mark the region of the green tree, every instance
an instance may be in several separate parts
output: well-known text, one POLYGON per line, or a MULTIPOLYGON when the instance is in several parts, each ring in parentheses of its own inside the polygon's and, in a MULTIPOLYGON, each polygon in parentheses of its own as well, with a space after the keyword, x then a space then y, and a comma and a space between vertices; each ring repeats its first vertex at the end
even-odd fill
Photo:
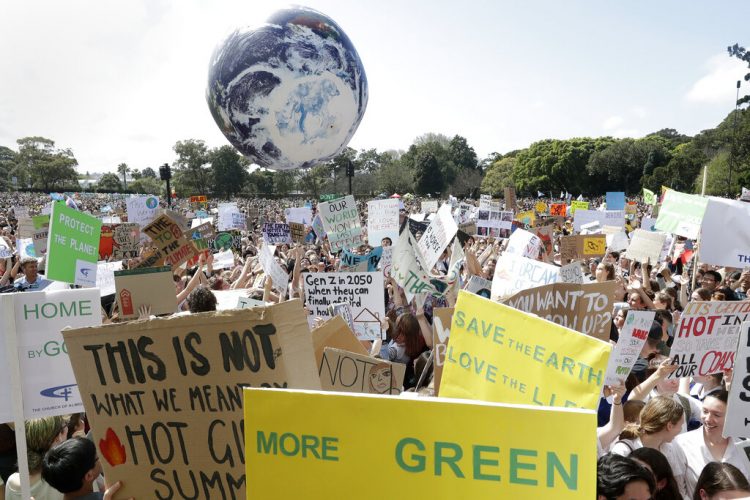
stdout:
MULTIPOLYGON (((706 195, 725 196, 727 192, 728 188, 727 184, 729 168, 729 160, 730 152, 724 151, 712 158, 704 168, 708 168, 706 183, 706 195)), ((703 178, 703 170, 702 168, 694 180, 693 187, 694 192, 701 193, 703 178)), ((732 181, 732 185, 728 187, 735 194, 741 190, 741 185, 737 176, 733 176, 732 181)))
POLYGON ((383 164, 376 174, 376 190, 379 192, 384 192, 388 194, 413 192, 414 188, 414 175, 413 170, 400 159, 400 154, 396 151, 384 152, 382 156, 383 164))
MULTIPOLYGON (((746 48, 736 44, 727 47, 728 53, 730 57, 735 57, 747 63, 750 69, 750 52, 746 48)), ((750 103, 750 94, 741 98, 737 101, 739 105, 750 103)), ((744 77, 744 81, 750 81, 750 71, 744 77)))
POLYGON ((274 182, 275 192, 277 195, 286 196, 290 194, 295 188, 295 176, 293 172, 288 170, 283 171, 276 171, 274 175, 274 182))
POLYGON ((130 173, 130 169, 126 163, 122 163, 117 166, 117 171, 122 177, 122 185, 123 185, 126 190, 127 188, 127 174, 130 173))
POLYGON ((76 170, 77 162, 71 149, 57 149, 53 140, 42 137, 24 137, 16 141, 19 147, 16 157, 16 166, 12 174, 36 187, 49 191, 54 189, 73 188, 77 189, 80 187, 77 180, 78 176, 76 170))
POLYGON ((300 190, 317 198, 322 194, 327 194, 324 190, 326 185, 330 183, 330 167, 326 164, 319 164, 307 169, 300 169, 298 172, 297 184, 300 190))
POLYGON ((496 197, 501 195, 506 187, 515 187, 513 176, 517 161, 515 157, 505 157, 496 161, 487 169, 481 185, 481 193, 490 194, 496 197))
POLYGON ((112 173, 105 173, 99 180, 96 185, 96 190, 100 192, 122 192, 123 188, 122 184, 119 178, 116 174, 112 173))
POLYGON ((155 171, 150 167, 145 167, 141 172, 142 177, 152 178, 156 179, 157 175, 155 171))
POLYGON ((478 161, 477 156, 473 148, 469 146, 467 141, 463 136, 456 135, 451 140, 448 147, 449 158, 458 169, 475 170, 478 166, 478 161))
POLYGON ((444 178, 440 172, 440 167, 437 158, 434 153, 428 150, 424 150, 417 153, 414 164, 414 186, 416 193, 421 195, 441 193, 446 185, 444 178))
POLYGON ((187 196, 194 195, 209 194, 210 183, 212 176, 210 164, 209 150, 203 140, 189 139, 184 141, 178 141, 173 147, 178 159, 172 164, 175 166, 173 173, 174 181, 178 196, 187 196))
POLYGON ((142 176, 139 178, 131 181, 129 188, 132 192, 136 193, 160 195, 164 195, 165 191, 165 187, 161 180, 151 177, 142 176))
POLYGON ((19 187, 18 180, 15 186, 13 185, 11 172, 13 171, 16 165, 16 153, 11 149, 4 146, 0 146, 0 190, 16 189, 19 187))
POLYGON ((233 146, 226 145, 210 151, 209 156, 213 178, 213 192, 218 196, 224 198, 230 198, 241 192, 248 177, 248 174, 246 169, 249 165, 247 160, 239 154, 233 146))
POLYGON ((608 191, 624 191, 628 194, 634 194, 640 191, 643 184, 643 178, 651 175, 656 168, 665 166, 671 158, 671 154, 667 148, 668 141, 658 136, 654 136, 642 139, 625 138, 614 142, 592 154, 587 166, 589 174, 598 178, 598 190, 593 193, 608 191))

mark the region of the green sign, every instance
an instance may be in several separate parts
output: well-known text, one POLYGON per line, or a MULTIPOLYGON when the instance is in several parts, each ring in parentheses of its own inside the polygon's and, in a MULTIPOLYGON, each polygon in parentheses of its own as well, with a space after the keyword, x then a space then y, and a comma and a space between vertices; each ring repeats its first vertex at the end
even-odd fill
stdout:
POLYGON ((324 195, 320 195, 320 201, 323 202, 331 201, 340 198, 344 196, 340 194, 322 194, 324 195))
POLYGON ((708 199, 697 195, 685 194, 671 189, 667 191, 656 222, 655 227, 657 230, 676 234, 691 239, 697 239, 702 221, 707 207, 708 199))
POLYGON ((55 202, 52 207, 48 237, 46 276, 48 279, 86 286, 96 286, 96 279, 98 251, 101 229, 101 220, 68 207, 64 202, 55 202))

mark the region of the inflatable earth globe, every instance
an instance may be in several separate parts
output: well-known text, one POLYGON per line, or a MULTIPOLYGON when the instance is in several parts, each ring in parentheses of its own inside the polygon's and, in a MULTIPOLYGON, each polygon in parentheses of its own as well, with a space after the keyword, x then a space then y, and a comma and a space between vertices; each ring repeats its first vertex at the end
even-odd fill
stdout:
POLYGON ((309 167, 332 158, 341 152, 353 136, 364 114, 368 99, 367 79, 362 63, 350 39, 334 21, 322 13, 306 8, 295 7, 276 11, 261 27, 240 29, 228 36, 215 50, 210 62, 207 95, 208 106, 216 122, 231 144, 258 165, 277 170, 309 167))

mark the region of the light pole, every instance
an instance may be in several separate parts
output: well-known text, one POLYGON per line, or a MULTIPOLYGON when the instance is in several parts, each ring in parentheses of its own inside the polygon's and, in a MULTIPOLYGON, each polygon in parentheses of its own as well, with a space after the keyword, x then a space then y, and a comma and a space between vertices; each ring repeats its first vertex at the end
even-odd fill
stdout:
POLYGON ((736 134, 737 120, 739 104, 739 91, 741 86, 741 82, 739 79, 736 84, 736 95, 734 117, 733 123, 732 140, 729 163, 728 186, 728 197, 731 198, 731 181, 734 157, 735 153, 736 134))

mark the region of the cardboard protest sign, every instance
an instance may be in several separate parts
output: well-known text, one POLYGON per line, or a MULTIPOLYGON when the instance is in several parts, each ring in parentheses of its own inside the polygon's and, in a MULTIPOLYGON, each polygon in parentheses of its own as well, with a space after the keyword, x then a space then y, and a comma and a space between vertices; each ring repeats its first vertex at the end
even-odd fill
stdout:
POLYGON ((198 251, 192 240, 187 238, 180 227, 166 215, 161 215, 152 222, 143 228, 143 233, 150 237, 156 250, 145 256, 138 266, 139 268, 148 267, 160 267, 164 265, 169 265, 174 269, 197 255, 198 251))
POLYGON ((446 352, 449 341, 450 329, 454 308, 434 308, 433 311, 433 374, 433 384, 435 396, 439 396, 440 386, 445 359, 446 352))
POLYGON ((34 226, 33 219, 29 218, 18 219, 17 229, 17 233, 18 237, 23 238, 32 238, 33 234, 36 229, 34 226))
POLYGON ((737 348, 733 376, 733 382, 730 389, 723 433, 723 437, 742 438, 750 438, 750 322, 744 321, 741 326, 741 331, 737 348))
POLYGON ((383 276, 381 272, 361 272, 357 273, 304 273, 306 305, 315 315, 327 318, 332 316, 329 306, 342 301, 349 301, 354 317, 354 331, 359 340, 373 340, 381 338, 381 328, 380 321, 385 316, 383 276))
POLYGON ((708 203, 708 198, 683 193, 669 189, 666 193, 664 197, 655 226, 657 230, 676 234, 691 239, 697 239, 708 203))
POLYGON ((321 389, 326 391, 397 395, 401 393, 406 369, 406 365, 402 363, 395 363, 372 357, 330 347, 325 347, 319 369, 321 389))
POLYGON ((608 343, 498 303, 461 291, 455 308, 441 386, 441 396, 465 399, 476 399, 486 401, 594 409, 597 405, 611 347, 608 343))
POLYGON ((449 205, 443 205, 418 242, 418 247, 423 257, 428 270, 431 270, 439 260, 443 252, 457 232, 458 228, 451 214, 451 209, 449 205))
POLYGON ((566 215, 567 207, 565 203, 556 203, 549 206, 550 215, 555 216, 565 217, 566 215))
POLYGON ((750 203, 720 198, 710 198, 706 208, 701 232, 700 253, 700 261, 709 264, 742 268, 750 265, 750 203))
POLYGON ((515 219, 523 224, 526 228, 534 227, 536 223, 536 213, 532 210, 528 210, 526 211, 520 212, 516 215, 515 219))
POLYGON ((607 210, 625 210, 625 192, 606 192, 606 206, 607 210))
POLYGON ((139 317, 139 308, 144 305, 150 306, 152 315, 171 314, 177 311, 176 293, 171 266, 114 271, 116 295, 121 319, 127 320, 139 317))
MULTIPOLYGON (((77 387, 61 331, 68 326, 75 328, 100 325, 99 292, 95 289, 77 289, 73 290, 30 292, 0 295, 0 307, 3 312, 0 318, 0 360, 5 362, 0 372, 8 367, 7 356, 17 357, 20 365, 24 416, 28 419, 74 413, 83 411, 81 396, 77 387), (17 353, 6 352, 6 338, 12 335, 16 337, 17 353)), ((14 420, 10 414, 10 392, 9 387, 0 391, 0 421, 7 422, 14 420)), ((3 386, 8 385, 9 377, 4 379, 3 386)))
POLYGON ((596 441, 594 412, 574 409, 535 408, 451 401, 343 394, 247 389, 245 393, 246 456, 247 484, 254 498, 355 498, 369 500, 384 498, 383 488, 373 487, 371 475, 364 473, 363 464, 377 463, 379 473, 397 485, 396 491, 384 495, 393 498, 542 498, 569 499, 592 498, 596 496, 596 449, 589 444, 596 441), (395 425, 370 426, 363 433, 362 422, 399 422, 395 425))
POLYGON ((395 199, 389 199, 385 200, 368 201, 367 228, 368 242, 373 246, 380 245, 384 238, 390 238, 393 245, 397 243, 399 235, 399 200, 395 199))
POLYGON ((345 248, 356 247, 362 243, 362 232, 360 223, 359 212, 353 196, 350 195, 334 201, 320 203, 318 206, 318 211, 321 217, 332 251, 336 252, 345 248))
POLYGON ((99 219, 70 208, 64 202, 55 202, 52 208, 49 231, 47 254, 46 275, 47 279, 85 286, 95 286, 101 223, 99 219))
POLYGON ((190 230, 191 237, 193 240, 204 239, 211 239, 215 237, 215 232, 212 224, 208 223, 204 223, 190 230))
POLYGON ((689 302, 685 307, 674 333, 674 339, 670 353, 673 363, 679 365, 676 371, 670 374, 670 378, 703 376, 721 372, 734 366, 734 358, 740 334, 741 323, 747 319, 750 312, 750 302, 698 301, 700 302, 689 302))
POLYGON ((517 203, 515 189, 507 186, 504 190, 504 194, 505 206, 506 210, 515 211, 516 209, 517 203))
POLYGON ((645 262, 650 259, 651 263, 655 264, 659 262, 659 258, 666 238, 666 233, 648 231, 641 229, 636 229, 633 233, 628 247, 626 253, 628 259, 634 260, 640 262, 645 262))
POLYGON ((640 354, 654 320, 655 311, 646 311, 628 310, 625 322, 619 336, 617 343, 614 347, 608 363, 604 384, 612 386, 624 383, 634 366, 640 354))
POLYGON ((559 267, 508 253, 503 253, 497 261, 492 284, 492 300, 503 300, 524 289, 554 283, 559 280, 559 267))
POLYGON ((426 214, 431 213, 436 213, 438 210, 438 200, 421 200, 421 212, 426 214))
POLYGON ((113 243, 111 256, 115 260, 120 260, 134 258, 138 256, 140 237, 140 226, 135 223, 124 223, 114 226, 112 232, 112 239, 113 243))
POLYGON ((137 223, 142 228, 149 224, 157 215, 159 207, 159 199, 155 196, 132 196, 125 199, 127 210, 128 222, 137 223))
POLYGON ((320 367, 322 361, 325 348, 335 348, 366 356, 370 353, 357 338, 344 319, 340 315, 335 315, 320 326, 311 330, 311 334, 314 352, 315 352, 316 366, 320 367))
POLYGON ((600 339, 605 341, 609 340, 613 306, 613 296, 617 285, 613 280, 602 283, 577 284, 563 283, 556 283, 521 291, 504 301, 506 305, 525 312, 533 313, 554 323, 600 339))
POLYGON ((298 223, 294 222, 290 222, 289 224, 291 240, 295 243, 304 243, 306 236, 306 232, 305 225, 298 223))
POLYGON ((576 200, 572 200, 571 202, 569 211, 568 211, 570 215, 574 215, 575 214, 577 210, 588 210, 589 208, 589 202, 582 201, 576 200))
POLYGON ((625 210, 626 215, 630 215, 635 216, 637 213, 637 202, 627 202, 624 207, 624 212, 625 210))
POLYGON ((263 301, 249 298, 248 297, 240 296, 237 301, 236 309, 242 309, 256 307, 262 307, 265 305, 263 301))
POLYGON ((288 244, 292 244, 291 230, 288 224, 282 223, 265 223, 262 230, 263 238, 266 243, 271 245, 288 244))
POLYGON ((594 235, 585 235, 563 236, 560 241, 560 246, 561 262, 566 263, 574 259, 586 259, 600 257, 606 255, 606 235, 600 234, 594 235))
POLYGON ((259 254, 259 260, 265 274, 271 277, 272 281, 272 286, 282 294, 286 294, 288 286, 289 276, 287 272, 283 270, 276 261, 267 244, 263 244, 260 249, 259 254))
POLYGON ((541 244, 541 239, 533 233, 522 229, 518 229, 510 236, 506 250, 507 253, 530 258, 535 259, 539 256, 539 252, 541 244))
POLYGON ((198 483, 194 495, 199 498, 246 498, 242 439, 243 433, 242 388, 247 386, 320 389, 310 337, 301 303, 296 300, 268 307, 206 313, 67 331, 63 332, 89 421, 96 434, 96 441, 105 475, 111 482, 122 480, 124 485, 118 494, 123 498, 161 498, 180 497, 198 483))
POLYGON ((110 262, 102 261, 97 263, 97 275, 96 288, 98 288, 102 297, 116 293, 114 272, 122 269, 123 261, 118 261, 110 262))
POLYGON ((620 210, 615 211, 609 210, 602 211, 600 210, 590 210, 580 209, 575 211, 574 222, 574 230, 580 232, 584 225, 594 222, 599 222, 600 227, 609 226, 620 227, 624 227, 625 222, 624 211, 620 210))

